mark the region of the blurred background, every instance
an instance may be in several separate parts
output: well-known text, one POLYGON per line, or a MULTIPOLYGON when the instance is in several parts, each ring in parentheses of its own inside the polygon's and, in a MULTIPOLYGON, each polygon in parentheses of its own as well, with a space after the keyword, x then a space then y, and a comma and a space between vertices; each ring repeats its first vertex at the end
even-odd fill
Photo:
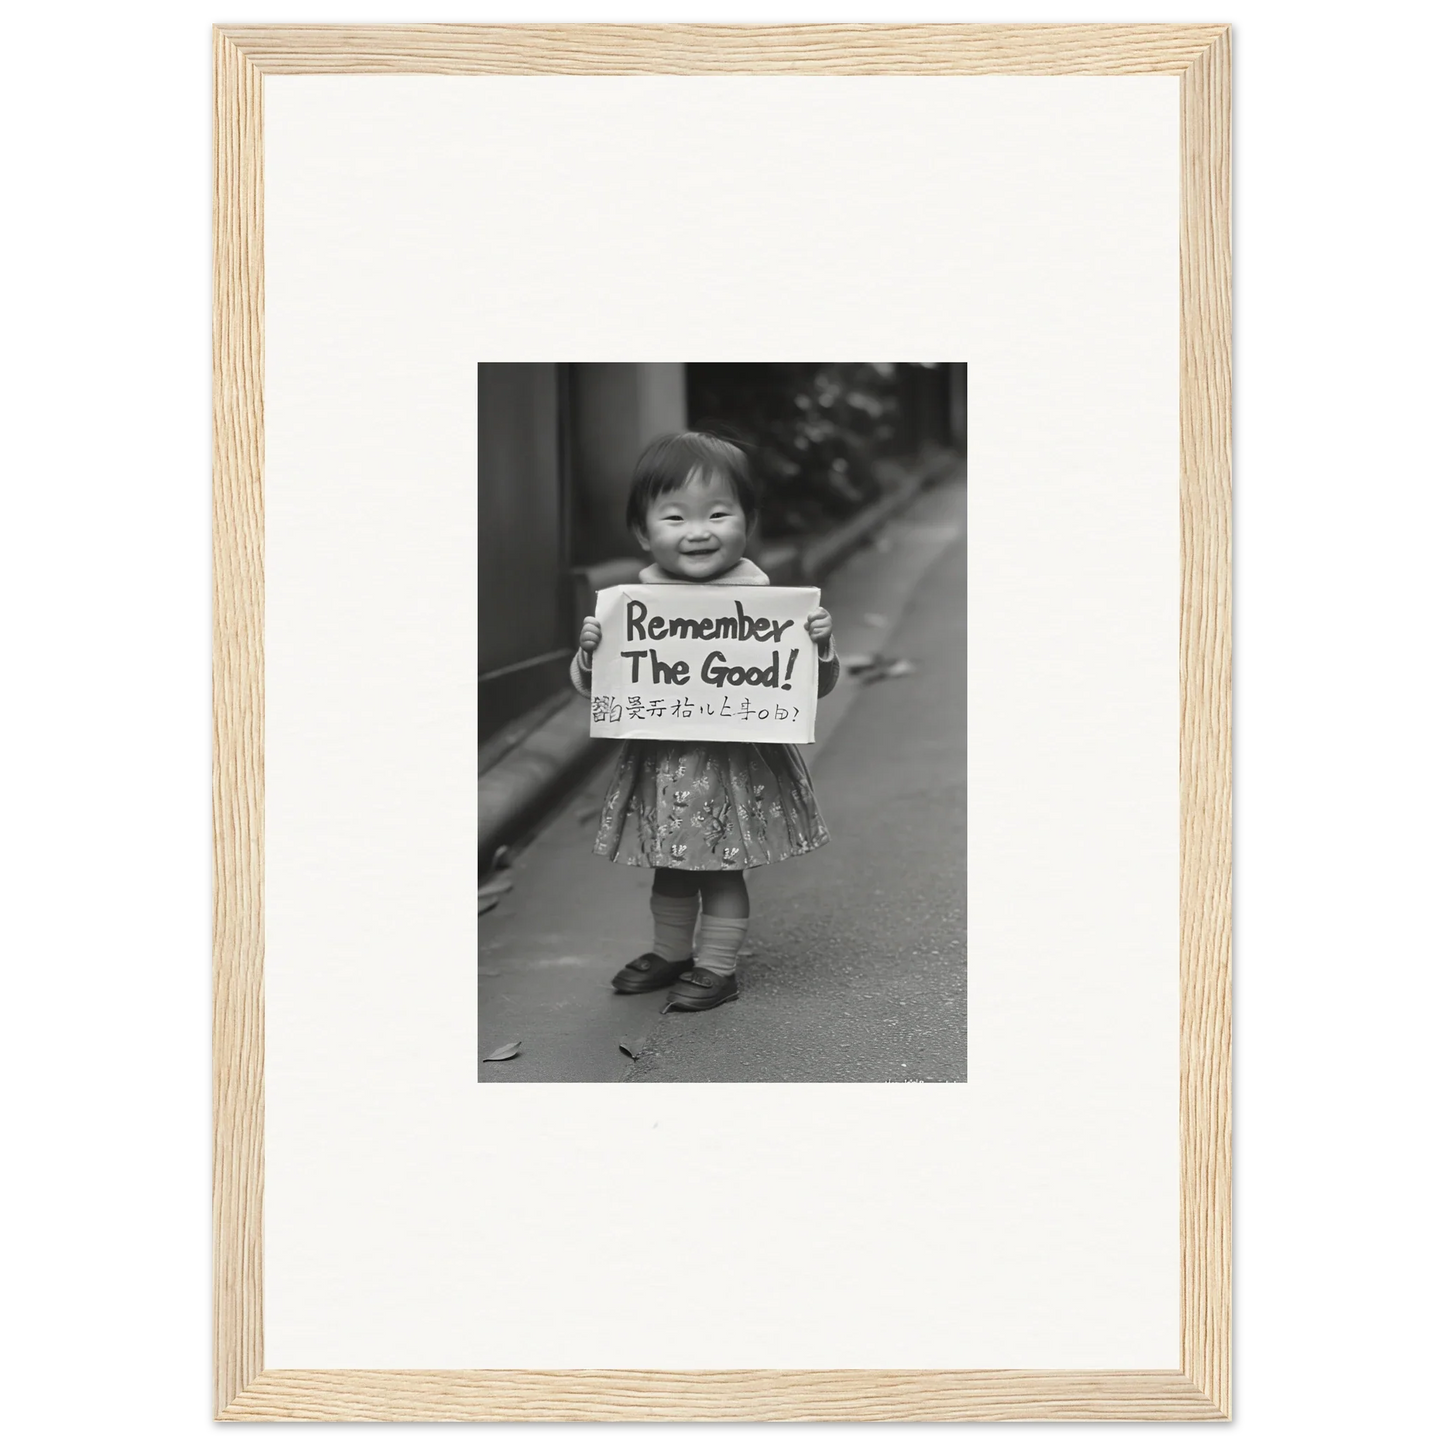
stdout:
POLYGON ((748 551, 778 585, 818 581, 868 534, 895 497, 961 465, 966 455, 967 371, 962 363, 853 363, 649 364, 480 364, 478 371, 479 595, 479 773, 484 773, 568 700, 567 669, 579 626, 599 588, 634 579, 645 558, 622 521, 633 464, 643 446, 657 434, 689 428, 716 431, 748 451, 762 494, 761 520, 748 551))

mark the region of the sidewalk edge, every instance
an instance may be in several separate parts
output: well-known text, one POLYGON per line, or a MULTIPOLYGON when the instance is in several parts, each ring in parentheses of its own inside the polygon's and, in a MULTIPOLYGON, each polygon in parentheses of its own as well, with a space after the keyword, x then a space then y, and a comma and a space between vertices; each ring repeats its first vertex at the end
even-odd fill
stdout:
POLYGON ((557 711, 478 779, 478 864, 485 870, 497 848, 516 839, 524 830, 539 820, 565 789, 577 781, 602 757, 610 743, 590 737, 590 715, 587 699, 578 695, 557 711))
POLYGON ((877 530, 916 499, 925 486, 923 476, 912 475, 897 489, 888 493, 837 528, 801 549, 799 561, 803 580, 808 584, 819 583, 835 570, 877 530))

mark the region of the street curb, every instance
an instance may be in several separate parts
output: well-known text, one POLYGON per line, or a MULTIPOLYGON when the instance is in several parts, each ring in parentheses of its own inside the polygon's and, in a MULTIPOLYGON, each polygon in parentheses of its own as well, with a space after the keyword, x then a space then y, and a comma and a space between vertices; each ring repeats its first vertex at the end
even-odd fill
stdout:
MULTIPOLYGON (((478 779, 479 861, 485 870, 496 850, 539 820, 556 798, 601 758, 609 743, 590 738, 590 713, 586 698, 579 695, 537 728, 478 779)), ((940 478, 929 467, 910 474, 898 487, 810 545, 786 544, 766 554, 769 565, 765 568, 775 585, 812 585, 822 581, 875 532, 940 478)))
POLYGON ((923 477, 914 474, 898 488, 864 509, 845 523, 801 551, 800 560, 802 576, 808 585, 820 582, 833 571, 880 527, 915 500, 925 485, 923 477))
POLYGON ((600 759, 610 743, 590 737, 590 712, 587 699, 578 695, 557 711, 478 779, 478 856, 483 869, 489 866, 495 851, 541 819, 554 800, 600 759))

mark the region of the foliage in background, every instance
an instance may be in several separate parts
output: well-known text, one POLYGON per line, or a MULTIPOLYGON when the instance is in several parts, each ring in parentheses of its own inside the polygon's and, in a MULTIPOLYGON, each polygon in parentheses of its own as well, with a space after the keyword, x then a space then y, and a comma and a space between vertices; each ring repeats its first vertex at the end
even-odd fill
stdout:
POLYGON ((878 497, 880 490, 876 461, 899 450, 903 429, 902 367, 887 363, 800 364, 690 364, 687 369, 689 425, 736 440, 748 452, 762 490, 761 533, 770 537, 796 536, 824 530, 878 497))

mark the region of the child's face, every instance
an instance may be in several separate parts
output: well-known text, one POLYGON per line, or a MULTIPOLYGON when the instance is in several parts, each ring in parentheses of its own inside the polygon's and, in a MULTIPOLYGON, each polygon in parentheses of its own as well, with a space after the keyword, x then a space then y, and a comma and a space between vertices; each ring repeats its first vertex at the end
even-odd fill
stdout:
POLYGON ((706 581, 727 571, 741 559, 747 538, 747 520, 727 479, 695 471, 681 488, 656 498, 648 508, 645 533, 639 533, 639 541, 667 573, 694 581, 706 581))

